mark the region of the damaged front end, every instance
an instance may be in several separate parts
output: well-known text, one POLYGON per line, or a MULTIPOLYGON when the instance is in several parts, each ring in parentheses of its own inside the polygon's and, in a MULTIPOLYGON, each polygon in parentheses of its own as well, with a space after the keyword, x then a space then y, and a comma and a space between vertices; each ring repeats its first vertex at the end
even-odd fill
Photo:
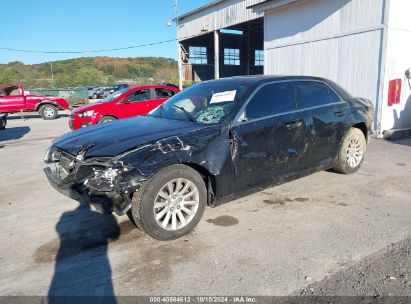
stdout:
POLYGON ((80 201, 85 201, 91 204, 98 210, 104 213, 110 213, 113 211, 119 215, 124 215, 131 207, 132 194, 137 191, 141 183, 145 179, 137 169, 124 166, 123 162, 112 158, 93 158, 84 160, 85 151, 81 151, 78 155, 74 156, 52 145, 46 152, 44 161, 48 166, 44 170, 52 186, 61 193, 73 199, 80 201))

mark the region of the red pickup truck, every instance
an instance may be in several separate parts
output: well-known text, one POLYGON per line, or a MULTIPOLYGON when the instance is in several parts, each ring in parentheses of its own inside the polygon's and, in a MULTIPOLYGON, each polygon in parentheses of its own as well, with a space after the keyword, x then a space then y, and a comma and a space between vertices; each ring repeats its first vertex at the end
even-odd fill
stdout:
POLYGON ((42 118, 45 120, 57 119, 58 115, 58 110, 65 110, 71 107, 65 99, 58 97, 35 95, 28 94, 20 84, 10 84, 0 88, 0 113, 13 113, 21 111, 38 111, 42 118))

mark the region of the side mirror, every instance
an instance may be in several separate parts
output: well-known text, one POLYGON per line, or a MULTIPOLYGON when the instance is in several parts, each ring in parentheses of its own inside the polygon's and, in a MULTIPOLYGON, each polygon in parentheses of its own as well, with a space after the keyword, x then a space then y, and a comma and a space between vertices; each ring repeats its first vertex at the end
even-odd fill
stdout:
POLYGON ((127 104, 131 103, 131 99, 129 97, 125 97, 123 98, 121 103, 126 104, 127 104))
POLYGON ((244 111, 239 117, 238 120, 238 122, 247 122, 248 120, 244 111))

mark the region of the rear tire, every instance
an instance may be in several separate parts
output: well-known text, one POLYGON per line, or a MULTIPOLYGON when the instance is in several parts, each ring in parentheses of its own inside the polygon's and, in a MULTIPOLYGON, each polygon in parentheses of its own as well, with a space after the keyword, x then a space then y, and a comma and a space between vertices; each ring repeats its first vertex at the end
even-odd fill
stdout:
POLYGON ((363 161, 366 150, 366 141, 365 137, 363 133, 360 129, 355 128, 351 128, 347 133, 342 141, 340 149, 337 158, 337 165, 333 169, 337 172, 343 174, 350 174, 356 172, 360 167, 363 161))
POLYGON ((139 228, 150 236, 158 240, 171 240, 176 239, 192 231, 198 223, 203 215, 207 200, 206 189, 204 182, 200 174, 190 167, 183 165, 172 165, 162 170, 147 181, 143 182, 139 190, 133 194, 131 214, 135 223, 139 228))
POLYGON ((105 116, 101 118, 98 122, 99 124, 104 123, 110 122, 116 120, 116 118, 112 116, 105 116))
POLYGON ((51 104, 44 104, 46 105, 42 105, 39 110, 39 113, 43 119, 44 120, 53 120, 57 118, 58 116, 58 108, 55 106, 51 104))

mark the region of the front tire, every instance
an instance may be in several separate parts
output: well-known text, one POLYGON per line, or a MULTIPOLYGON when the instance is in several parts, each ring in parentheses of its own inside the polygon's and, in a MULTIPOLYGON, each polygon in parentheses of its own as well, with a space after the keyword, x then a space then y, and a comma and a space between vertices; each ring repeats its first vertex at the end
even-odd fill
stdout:
POLYGON ((42 105, 39 110, 39 113, 43 119, 44 120, 53 120, 57 118, 58 116, 58 110, 56 106, 49 104, 44 104, 46 105, 42 105))
POLYGON ((337 158, 337 164, 335 168, 332 168, 337 172, 343 174, 348 174, 356 172, 360 167, 364 159, 364 155, 366 151, 366 141, 365 137, 363 133, 360 129, 355 128, 351 128, 347 133, 344 138, 341 145, 337 158))
POLYGON ((158 240, 170 240, 178 238, 192 231, 198 223, 203 215, 207 200, 206 189, 204 182, 200 174, 190 167, 183 165, 173 165, 162 170, 154 176, 148 181, 143 182, 139 190, 133 195, 131 212, 135 223, 138 227, 150 236, 158 240))
POLYGON ((105 116, 101 118, 98 122, 99 124, 104 123, 110 122, 116 120, 116 118, 112 116, 105 116))

